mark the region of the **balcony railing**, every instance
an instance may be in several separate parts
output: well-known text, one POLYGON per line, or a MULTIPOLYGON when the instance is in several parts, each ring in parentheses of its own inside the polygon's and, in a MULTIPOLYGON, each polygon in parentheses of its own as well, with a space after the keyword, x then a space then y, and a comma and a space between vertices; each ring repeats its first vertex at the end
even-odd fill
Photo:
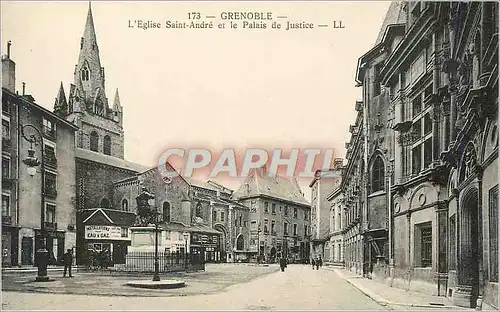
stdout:
POLYGON ((44 195, 48 197, 54 198, 57 197, 57 190, 53 188, 46 187, 44 190, 44 195))
POLYGON ((11 188, 13 184, 13 179, 9 177, 11 176, 5 175, 6 176, 2 176, 2 188, 6 188, 7 189, 11 188))
POLYGON ((2 215, 2 225, 11 225, 12 223, 12 216, 4 215, 2 215))
POLYGON ((10 149, 12 146, 12 142, 10 138, 6 137, 2 137, 2 149, 5 151, 10 151, 10 149))
POLYGON ((55 129, 48 127, 44 127, 43 130, 43 135, 47 138, 53 140, 57 139, 56 138, 56 133, 55 129))
POLYGON ((46 222, 44 223, 45 229, 50 230, 55 230, 53 231, 57 230, 57 223, 53 222, 46 222))
POLYGON ((57 167, 57 158, 55 156, 45 155, 44 158, 44 164, 51 167, 57 167))

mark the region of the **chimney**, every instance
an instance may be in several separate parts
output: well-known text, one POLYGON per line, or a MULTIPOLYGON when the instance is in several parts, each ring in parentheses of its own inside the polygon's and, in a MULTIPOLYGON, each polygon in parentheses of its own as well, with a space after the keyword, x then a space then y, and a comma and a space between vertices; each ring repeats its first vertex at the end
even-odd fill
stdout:
POLYGON ((2 87, 14 93, 15 91, 15 62, 10 59, 10 52, 11 42, 10 39, 7 43, 7 55, 2 56, 1 60, 2 64, 2 87))
POLYGON ((24 82, 22 82, 22 96, 25 96, 25 89, 26 83, 24 82))

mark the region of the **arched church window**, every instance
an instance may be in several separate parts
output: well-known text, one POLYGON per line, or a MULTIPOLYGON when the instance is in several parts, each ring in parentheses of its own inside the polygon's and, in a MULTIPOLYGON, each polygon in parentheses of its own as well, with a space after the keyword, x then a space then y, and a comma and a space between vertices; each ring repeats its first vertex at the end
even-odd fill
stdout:
POLYGON ((96 131, 93 131, 90 136, 90 150, 93 151, 98 152, 99 136, 96 131))
POLYGON ((198 203, 196 207, 196 217, 200 217, 201 218, 203 217, 202 212, 202 207, 201 203, 198 203))
POLYGON ((89 79, 89 71, 87 67, 84 67, 81 72, 81 80, 84 81, 88 81, 89 79))
POLYGON ((122 211, 126 211, 127 213, 128 209, 128 201, 125 199, 123 199, 122 202, 122 211))
POLYGON ((163 208, 163 221, 166 222, 170 222, 170 203, 168 202, 164 202, 163 205, 162 210, 163 208))
POLYGON ((244 242, 243 235, 239 235, 241 236, 238 236, 236 244, 236 249, 239 250, 243 250, 244 248, 244 242))
POLYGON ((107 155, 111 155, 111 140, 110 136, 106 135, 104 138, 103 145, 103 153, 107 155))
POLYGON ((379 191, 384 189, 385 180, 384 182, 385 177, 384 170, 384 165, 383 161, 380 156, 377 156, 372 166, 372 174, 371 178, 372 193, 375 192, 379 191))

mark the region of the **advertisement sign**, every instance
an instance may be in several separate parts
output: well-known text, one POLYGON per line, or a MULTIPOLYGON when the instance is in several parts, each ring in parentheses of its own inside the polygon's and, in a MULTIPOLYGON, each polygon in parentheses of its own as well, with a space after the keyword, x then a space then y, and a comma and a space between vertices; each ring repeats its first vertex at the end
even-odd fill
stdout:
POLYGON ((85 228, 85 239, 104 240, 130 240, 128 233, 128 228, 122 228, 118 226, 113 226, 91 225, 87 225, 85 228))

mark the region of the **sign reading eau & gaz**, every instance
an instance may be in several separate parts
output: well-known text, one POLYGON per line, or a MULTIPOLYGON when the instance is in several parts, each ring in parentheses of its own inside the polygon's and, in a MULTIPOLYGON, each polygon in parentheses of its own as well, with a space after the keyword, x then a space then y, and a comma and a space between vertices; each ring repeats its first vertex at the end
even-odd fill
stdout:
POLYGON ((126 230, 128 234, 124 237, 122 237, 122 228, 118 226, 112 226, 90 225, 86 225, 85 228, 85 239, 106 240, 129 240, 128 229, 126 230))

